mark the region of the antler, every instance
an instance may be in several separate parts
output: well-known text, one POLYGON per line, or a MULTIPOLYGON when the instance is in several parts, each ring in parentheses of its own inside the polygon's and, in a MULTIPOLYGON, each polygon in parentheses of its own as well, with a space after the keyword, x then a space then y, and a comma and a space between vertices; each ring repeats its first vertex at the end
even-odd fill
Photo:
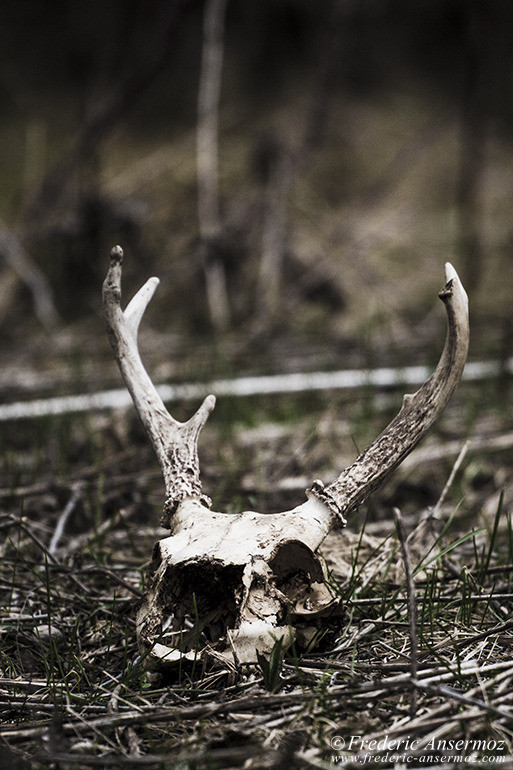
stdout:
POLYGON ((169 518, 184 499, 198 499, 210 508, 211 500, 202 494, 201 487, 197 447, 199 434, 215 405, 215 396, 207 396, 200 407, 190 420, 184 423, 175 420, 169 413, 140 360, 137 339, 139 325, 145 310, 159 283, 159 278, 151 277, 136 294, 123 312, 120 306, 123 250, 116 245, 110 252, 110 267, 103 285, 103 310, 110 342, 115 354, 122 375, 145 429, 148 434, 162 469, 167 495, 162 522, 162 526, 169 526, 169 518))
MULTIPOLYGON (((345 515, 357 506, 380 485, 423 438, 445 407, 461 378, 466 360, 469 340, 468 298, 456 272, 450 263, 445 264, 446 285, 439 295, 446 308, 448 325, 446 340, 440 360, 433 374, 415 394, 404 396, 401 410, 379 437, 328 487, 316 479, 307 490, 307 501, 290 512, 297 526, 303 528, 312 524, 317 533, 311 540, 320 544, 336 519, 345 524, 345 515)), ((110 267, 103 285, 103 306, 108 333, 121 373, 157 455, 164 477, 167 496, 161 523, 169 528, 172 515, 184 501, 194 504, 195 516, 201 514, 197 505, 210 507, 212 501, 201 493, 197 447, 199 434, 215 404, 215 396, 209 395, 188 422, 180 423, 169 414, 143 366, 138 352, 137 333, 142 316, 159 282, 157 278, 150 278, 134 297, 124 312, 120 308, 122 249, 117 246, 112 249, 110 267)), ((189 517, 189 507, 182 514, 189 517)), ((229 517, 232 524, 237 517, 229 517)))
POLYGON ((439 295, 446 308, 448 327, 444 348, 439 362, 433 374, 415 394, 404 396, 401 410, 379 437, 358 457, 354 463, 343 471, 335 482, 326 487, 319 481, 315 481, 307 491, 307 496, 313 496, 325 505, 345 524, 345 514, 354 508, 383 483, 385 479, 415 447, 424 437, 443 410, 461 379, 467 356, 469 339, 468 300, 467 295, 455 270, 449 262, 445 264, 446 285, 439 295))

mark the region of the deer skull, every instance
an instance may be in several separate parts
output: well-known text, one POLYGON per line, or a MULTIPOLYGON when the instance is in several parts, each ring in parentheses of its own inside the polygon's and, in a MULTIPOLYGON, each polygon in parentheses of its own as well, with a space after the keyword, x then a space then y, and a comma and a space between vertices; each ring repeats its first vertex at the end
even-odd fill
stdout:
POLYGON ((118 246, 111 250, 111 263, 103 288, 103 304, 108 333, 121 373, 157 455, 163 473, 167 495, 161 524, 171 529, 171 535, 156 543, 147 590, 137 615, 138 642, 150 663, 162 668, 210 656, 236 663, 255 663, 258 653, 269 653, 278 638, 286 645, 308 639, 320 619, 336 611, 338 603, 329 586, 317 551, 335 523, 346 525, 345 515, 361 503, 420 442, 444 408, 460 380, 466 360, 469 336, 467 296, 453 266, 445 264, 446 285, 439 295, 446 307, 448 327, 444 348, 436 370, 415 394, 404 396, 401 410, 378 438, 328 487, 316 480, 306 491, 307 500, 289 512, 264 514, 248 511, 236 515, 211 512, 211 502, 201 491, 197 447, 199 434, 216 402, 210 394, 188 422, 177 422, 168 412, 142 364, 136 338, 141 318, 159 282, 151 277, 122 312, 120 305, 122 249, 118 246))

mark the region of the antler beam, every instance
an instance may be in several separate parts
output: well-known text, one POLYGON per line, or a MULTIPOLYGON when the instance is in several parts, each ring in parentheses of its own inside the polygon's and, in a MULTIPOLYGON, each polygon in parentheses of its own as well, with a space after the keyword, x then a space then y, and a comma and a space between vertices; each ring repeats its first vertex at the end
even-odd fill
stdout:
POLYGON ((202 494, 197 447, 199 434, 215 405, 215 396, 207 396, 198 410, 189 421, 182 423, 174 419, 167 410, 143 365, 138 350, 138 330, 143 314, 159 283, 159 278, 151 277, 135 295, 123 312, 121 308, 121 282, 123 251, 120 246, 115 246, 110 252, 110 265, 103 287, 103 310, 109 338, 121 373, 158 458, 163 473, 166 490, 166 500, 162 521, 162 526, 169 526, 169 518, 184 499, 198 499, 207 506, 211 505, 210 499, 202 494))
POLYGON ((404 396, 401 410, 379 437, 356 459, 354 463, 343 471, 335 482, 326 487, 316 480, 307 491, 307 495, 312 495, 325 504, 343 521, 346 513, 353 509, 384 482, 386 478, 416 446, 424 437, 443 410, 461 379, 467 356, 469 339, 468 297, 455 270, 449 262, 445 264, 446 285, 439 295, 446 308, 448 327, 444 348, 439 362, 433 374, 415 394, 404 396))

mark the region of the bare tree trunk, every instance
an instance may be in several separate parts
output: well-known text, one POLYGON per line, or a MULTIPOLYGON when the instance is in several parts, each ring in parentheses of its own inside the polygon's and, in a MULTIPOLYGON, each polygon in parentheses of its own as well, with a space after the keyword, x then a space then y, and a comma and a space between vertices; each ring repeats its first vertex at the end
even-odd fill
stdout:
POLYGON ((297 148, 279 153, 270 172, 267 190, 267 202, 262 243, 262 255, 257 294, 259 320, 273 321, 280 308, 280 288, 283 260, 286 244, 287 216, 287 208, 290 197, 298 178, 307 166, 313 154, 323 144, 326 122, 329 109, 335 71, 339 63, 343 40, 344 22, 347 14, 354 11, 353 3, 346 0, 334 0, 321 42, 320 48, 321 52, 310 103, 304 122, 303 134, 297 148))
POLYGON ((218 131, 219 101, 222 75, 224 23, 227 0, 208 0, 205 9, 203 33, 203 46, 198 101, 197 154, 198 212, 202 257, 206 284, 207 300, 210 317, 216 331, 221 332, 228 328, 230 321, 229 301, 224 266, 218 251, 221 232, 219 204, 218 179, 218 131))
POLYGON ((273 319, 279 310, 280 300, 280 288, 283 258, 285 250, 287 227, 287 207, 290 191, 295 177, 293 160, 289 154, 282 153, 280 157, 276 160, 270 170, 266 193, 266 207, 262 241, 262 253, 257 291, 258 313, 260 318, 273 319))
POLYGON ((466 20, 464 47, 464 80, 462 97, 459 172, 456 195, 459 220, 459 243, 464 269, 464 279, 469 291, 474 292, 480 285, 483 267, 482 224, 482 185, 485 166, 486 124, 485 107, 482 91, 482 78, 485 25, 486 20, 479 0, 472 0, 465 10, 466 20))

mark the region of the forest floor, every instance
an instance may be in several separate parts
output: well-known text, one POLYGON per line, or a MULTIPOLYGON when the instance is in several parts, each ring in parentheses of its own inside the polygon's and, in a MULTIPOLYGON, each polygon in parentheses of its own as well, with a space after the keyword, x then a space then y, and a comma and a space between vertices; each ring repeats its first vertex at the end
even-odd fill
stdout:
MULTIPOLYGON (((463 383, 437 428, 385 486, 351 518, 348 528, 329 535, 324 551, 331 584, 341 600, 342 612, 328 623, 310 650, 275 648, 270 660, 257 665, 179 668, 170 680, 148 675, 136 643, 134 617, 154 543, 166 534, 157 526, 164 496, 159 469, 132 411, 74 414, 4 423, 2 433, 0 594, 0 765, 12 768, 253 768, 392 767, 513 766, 513 521, 513 420, 505 410, 507 397, 496 382, 463 383), (413 599, 404 573, 401 541, 391 512, 399 507, 413 568, 413 599)), ((386 394, 363 391, 276 395, 221 399, 201 437, 202 478, 217 510, 280 510, 302 502, 304 488, 315 477, 331 478, 377 435, 400 405, 401 393, 394 388, 386 394)))

